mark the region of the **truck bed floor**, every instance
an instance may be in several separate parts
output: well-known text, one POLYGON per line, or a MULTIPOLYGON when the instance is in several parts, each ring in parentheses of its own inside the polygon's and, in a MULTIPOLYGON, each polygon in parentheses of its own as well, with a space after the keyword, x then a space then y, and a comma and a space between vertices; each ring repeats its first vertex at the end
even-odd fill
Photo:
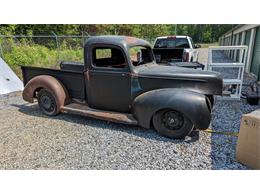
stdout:
POLYGON ((121 113, 109 111, 100 110, 91 108, 86 105, 77 103, 71 103, 61 108, 61 111, 64 113, 69 113, 76 114, 84 116, 86 116, 108 121, 120 123, 133 125, 137 125, 138 123, 137 121, 131 114, 121 113))

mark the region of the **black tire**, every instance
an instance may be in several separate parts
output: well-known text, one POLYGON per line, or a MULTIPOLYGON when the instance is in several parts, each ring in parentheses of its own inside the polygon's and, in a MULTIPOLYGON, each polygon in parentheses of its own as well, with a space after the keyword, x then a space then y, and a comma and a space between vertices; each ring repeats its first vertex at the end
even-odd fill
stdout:
POLYGON ((174 110, 161 110, 156 113, 153 117, 153 125, 157 132, 162 135, 170 138, 181 139, 188 135, 193 129, 194 125, 193 124, 186 116, 179 112, 174 110))
POLYGON ((59 112, 57 107, 57 103, 55 98, 52 94, 52 93, 45 89, 41 89, 37 94, 38 104, 43 113, 49 116, 54 116, 58 114, 59 112))

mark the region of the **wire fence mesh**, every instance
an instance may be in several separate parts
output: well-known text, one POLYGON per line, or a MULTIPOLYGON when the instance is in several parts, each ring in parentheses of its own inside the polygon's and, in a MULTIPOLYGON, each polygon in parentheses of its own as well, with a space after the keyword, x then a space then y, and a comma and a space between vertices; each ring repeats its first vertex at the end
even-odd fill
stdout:
MULTIPOLYGON (((0 54, 2 58, 4 58, 6 54, 10 53, 16 47, 22 47, 22 46, 26 47, 41 46, 45 47, 50 50, 56 51, 57 53, 57 57, 61 56, 59 55, 60 51, 68 49, 73 50, 78 50, 83 48, 85 42, 90 36, 69 35, 63 36, 65 35, 59 36, 54 33, 53 34, 53 35, 37 35, 32 36, 24 35, 0 35, 0 54)), ((59 59, 56 60, 59 61, 59 59)))
MULTIPOLYGON (((20 66, 33 66, 49 68, 59 68, 60 62, 63 61, 68 61, 83 62, 83 51, 84 45, 86 41, 90 36, 83 33, 80 35, 56 35, 53 31, 52 34, 36 35, 0 35, 0 55, 19 77, 21 77, 21 71, 20 66)), ((147 41, 153 44, 154 39, 148 38, 147 41)))
MULTIPOLYGON (((1 35, 0 33, 0 54, 2 58, 5 58, 5 54, 7 54, 11 52, 17 47, 26 47, 41 46, 45 47, 50 50, 57 52, 57 62, 60 62, 61 58, 60 57, 62 56, 61 51, 66 50, 82 50, 86 41, 90 36, 82 35, 56 35, 54 32, 50 35, 31 35, 33 36, 27 35, 1 35)), ((153 45, 154 39, 149 38, 145 39, 153 45)))
POLYGON ((70 35, 66 35, 58 36, 54 33, 50 35, 39 35, 35 36, 21 35, 0 35, 0 55, 19 77, 21 77, 21 71, 20 66, 33 66, 49 68, 59 68, 60 61, 74 61, 83 62, 83 49, 85 41, 91 36, 70 35))

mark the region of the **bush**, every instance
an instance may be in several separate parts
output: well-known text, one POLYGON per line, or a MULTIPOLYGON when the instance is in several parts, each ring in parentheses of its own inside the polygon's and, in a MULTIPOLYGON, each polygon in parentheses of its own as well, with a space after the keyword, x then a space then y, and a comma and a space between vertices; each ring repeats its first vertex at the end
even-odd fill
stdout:
POLYGON ((83 62, 83 49, 77 50, 72 50, 66 49, 68 50, 61 50, 59 53, 59 60, 62 61, 72 61, 83 62))
POLYGON ((75 61, 82 62, 83 60, 83 50, 81 49, 75 50, 63 49, 59 51, 57 50, 47 48, 47 47, 34 44, 35 45, 18 44, 20 45, 12 45, 11 49, 9 49, 9 51, 4 52, 4 59, 10 66, 17 75, 21 78, 22 74, 21 73, 20 65, 27 66, 33 66, 49 68, 59 68, 59 62, 62 61, 75 61))

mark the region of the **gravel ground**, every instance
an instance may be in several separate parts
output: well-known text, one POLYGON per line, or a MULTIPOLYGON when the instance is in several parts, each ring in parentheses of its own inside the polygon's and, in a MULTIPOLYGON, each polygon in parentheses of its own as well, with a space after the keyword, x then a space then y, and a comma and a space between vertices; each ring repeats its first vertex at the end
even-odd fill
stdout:
MULTIPOLYGON (((37 104, 29 104, 23 101, 20 93, 13 93, 8 95, 0 96, 0 168, 3 169, 247 169, 247 167, 235 162, 235 148, 237 137, 215 134, 210 134, 205 132, 199 131, 194 132, 184 140, 174 140, 162 137, 152 130, 148 130, 135 126, 130 126, 112 123, 80 116, 67 114, 61 114, 55 117, 47 117, 40 112, 37 104)), ((244 100, 238 101, 227 101, 217 100, 216 104, 213 111, 211 129, 218 131, 225 131, 238 132, 240 120, 243 113, 248 113, 260 107, 247 105, 244 100)), ((207 54, 206 49, 201 49, 200 54, 200 62, 205 62, 207 54)))

